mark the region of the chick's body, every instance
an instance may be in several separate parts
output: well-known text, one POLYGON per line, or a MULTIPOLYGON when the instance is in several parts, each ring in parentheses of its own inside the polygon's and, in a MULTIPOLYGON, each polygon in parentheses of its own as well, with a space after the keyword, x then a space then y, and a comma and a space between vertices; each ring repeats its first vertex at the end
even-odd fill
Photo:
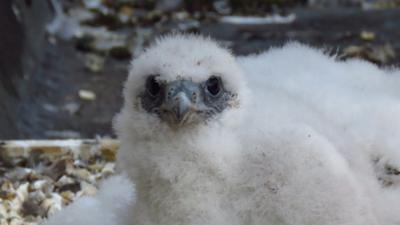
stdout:
MULTIPOLYGON (((267 224, 377 224, 376 219, 371 207, 371 201, 365 190, 353 175, 342 156, 337 153, 328 141, 320 137, 310 129, 306 131, 294 127, 290 130, 275 131, 271 134, 264 130, 249 131, 241 135, 232 135, 232 131, 217 126, 214 130, 204 130, 199 133, 186 132, 180 136, 163 136, 156 145, 152 142, 158 140, 153 138, 151 143, 134 141, 131 144, 137 147, 143 144, 145 151, 151 152, 158 148, 162 152, 155 152, 147 158, 145 153, 133 161, 134 156, 120 155, 120 162, 128 165, 138 193, 136 205, 132 209, 131 224, 139 225, 144 224, 220 224, 256 225, 267 224)), ((247 119, 246 123, 253 123, 247 119)))
MULTIPOLYGON (((357 62, 339 63, 311 48, 295 44, 260 55, 236 59, 228 52, 210 40, 201 37, 178 35, 164 38, 151 47, 133 63, 125 88, 125 105, 115 121, 115 127, 121 141, 121 148, 118 156, 119 168, 130 176, 137 188, 137 202, 128 218, 129 224, 140 225, 215 225, 234 224, 241 225, 290 224, 303 225, 332 224, 353 225, 396 224, 397 219, 389 212, 398 206, 392 204, 386 205, 386 191, 379 184, 372 160, 376 156, 397 155, 388 147, 373 153, 365 144, 377 144, 375 133, 366 131, 352 115, 360 108, 352 108, 352 104, 360 100, 359 95, 365 92, 358 87, 365 87, 381 99, 399 97, 397 90, 382 86, 392 82, 382 81, 381 87, 372 81, 376 75, 386 76, 383 72, 370 65, 357 62), (156 74, 159 83, 166 83, 179 79, 201 82, 215 75, 220 76, 226 90, 237 97, 222 112, 202 122, 176 128, 165 122, 158 116, 143 109, 144 84, 147 76, 156 74), (345 76, 353 74, 358 77, 356 64, 372 72, 358 84, 345 76), (335 92, 339 89, 350 96, 335 92), (366 136, 358 136, 358 132, 364 132, 366 136)), ((382 112, 367 112, 363 119, 379 119, 382 112)), ((400 136, 400 125, 391 123, 390 127, 400 136)), ((398 104, 389 106, 400 113, 398 104)), ((360 107, 368 108, 368 104, 361 103, 360 107)))
POLYGON ((124 90, 124 106, 116 117, 114 125, 121 143, 117 161, 119 171, 127 175, 114 176, 102 184, 98 195, 80 199, 50 218, 45 224, 154 225, 381 225, 400 225, 400 177, 400 153, 398 149, 400 145, 400 73, 396 70, 384 70, 366 62, 356 61, 339 62, 318 50, 295 43, 257 55, 235 58, 228 51, 209 39, 192 35, 171 35, 160 39, 134 60, 124 90))

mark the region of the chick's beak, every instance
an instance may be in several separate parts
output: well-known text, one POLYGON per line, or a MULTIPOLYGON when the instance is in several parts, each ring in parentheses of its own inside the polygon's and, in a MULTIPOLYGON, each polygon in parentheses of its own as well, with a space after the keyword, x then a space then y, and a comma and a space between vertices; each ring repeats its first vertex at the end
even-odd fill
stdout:
POLYGON ((190 110, 191 106, 191 102, 187 95, 183 92, 180 92, 175 96, 172 110, 175 115, 175 118, 179 123, 182 122, 187 115, 190 110))
POLYGON ((165 98, 162 105, 162 111, 161 118, 173 127, 185 125, 192 122, 193 117, 192 116, 197 110, 199 106, 198 96, 200 96, 200 88, 199 84, 186 80, 179 80, 168 83, 165 87, 165 98))

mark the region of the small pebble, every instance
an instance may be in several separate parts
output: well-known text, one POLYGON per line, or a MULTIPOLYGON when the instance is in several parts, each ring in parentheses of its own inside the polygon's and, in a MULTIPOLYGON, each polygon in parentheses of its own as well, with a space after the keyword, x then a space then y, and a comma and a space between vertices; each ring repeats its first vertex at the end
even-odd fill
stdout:
POLYGON ((96 94, 94 92, 87 90, 79 90, 79 96, 82 100, 91 101, 95 100, 96 98, 96 94))

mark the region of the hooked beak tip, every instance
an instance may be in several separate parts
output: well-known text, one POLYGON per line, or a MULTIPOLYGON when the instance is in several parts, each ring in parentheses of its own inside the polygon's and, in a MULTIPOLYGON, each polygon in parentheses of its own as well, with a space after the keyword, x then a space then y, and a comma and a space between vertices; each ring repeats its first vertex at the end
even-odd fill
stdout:
POLYGON ((179 93, 177 97, 176 96, 174 111, 176 120, 179 122, 182 122, 188 113, 191 106, 191 102, 190 101, 184 93, 179 93))

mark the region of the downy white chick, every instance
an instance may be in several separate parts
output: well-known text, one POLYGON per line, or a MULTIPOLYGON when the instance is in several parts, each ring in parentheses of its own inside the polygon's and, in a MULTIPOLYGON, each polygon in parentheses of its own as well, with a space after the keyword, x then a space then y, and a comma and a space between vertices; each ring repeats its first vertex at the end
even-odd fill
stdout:
POLYGON ((118 162, 121 171, 127 173, 137 186, 138 200, 134 205, 134 187, 125 176, 116 176, 103 183, 97 196, 82 198, 51 218, 45 224, 151 225, 155 224, 194 225, 228 224, 232 225, 327 224, 379 224, 390 225, 399 224, 399 170, 400 119, 396 118, 400 111, 399 72, 381 70, 366 62, 358 61, 338 62, 315 49, 297 44, 289 44, 262 54, 235 59, 228 51, 209 39, 191 35, 172 35, 161 39, 134 61, 124 90, 125 103, 121 112, 116 118, 115 127, 121 141, 118 162))
POLYGON ((126 224, 139 225, 271 225, 289 224, 304 225, 352 225, 399 224, 400 218, 398 214, 400 198, 395 176, 384 171, 388 164, 395 168, 399 165, 400 127, 399 78, 394 75, 399 72, 383 71, 368 63, 359 61, 338 62, 319 51, 299 44, 290 44, 282 48, 273 49, 263 54, 240 58, 233 57, 230 52, 208 38, 192 35, 171 35, 160 39, 133 61, 124 91, 124 106, 115 119, 115 128, 121 142, 118 158, 119 168, 133 180, 137 189, 137 201, 125 218, 126 224), (388 188, 383 184, 382 180, 393 182, 388 188))

